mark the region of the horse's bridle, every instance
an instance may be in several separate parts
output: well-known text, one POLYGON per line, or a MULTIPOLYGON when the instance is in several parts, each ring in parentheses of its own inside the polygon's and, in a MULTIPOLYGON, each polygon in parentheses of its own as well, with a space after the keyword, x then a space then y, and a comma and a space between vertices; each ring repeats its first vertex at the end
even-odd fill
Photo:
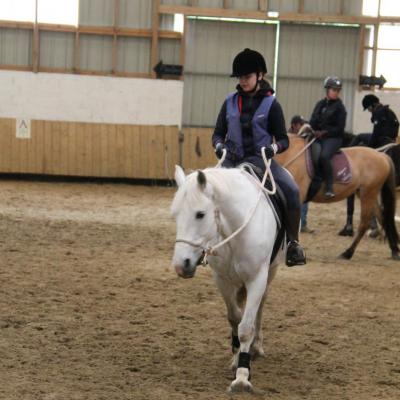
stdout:
MULTIPOLYGON (((202 254, 198 260, 196 265, 201 265, 205 266, 208 264, 207 260, 207 256, 210 255, 216 255, 212 247, 209 246, 207 247, 200 243, 196 243, 185 239, 177 239, 176 238, 175 243, 182 243, 187 244, 193 247, 200 248, 202 249, 202 254)), ((220 219, 220 213, 217 207, 214 211, 214 220, 217 228, 217 232, 222 236, 223 236, 220 219)))

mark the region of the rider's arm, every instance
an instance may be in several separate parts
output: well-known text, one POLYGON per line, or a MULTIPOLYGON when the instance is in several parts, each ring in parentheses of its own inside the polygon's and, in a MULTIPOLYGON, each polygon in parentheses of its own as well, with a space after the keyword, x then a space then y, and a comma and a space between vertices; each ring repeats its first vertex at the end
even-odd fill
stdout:
POLYGON ((212 136, 212 144, 214 148, 215 148, 218 143, 223 143, 225 142, 225 138, 228 130, 227 120, 226 119, 227 108, 226 99, 222 106, 218 116, 216 124, 213 135, 212 136))
POLYGON ((321 129, 320 124, 320 113, 322 102, 325 100, 320 100, 322 101, 317 102, 312 113, 309 123, 311 127, 315 130, 319 130, 321 129))
POLYGON ((272 135, 275 139, 275 141, 278 147, 277 153, 283 152, 288 148, 289 144, 283 111, 281 106, 278 101, 274 101, 271 106, 268 117, 268 130, 272 135))

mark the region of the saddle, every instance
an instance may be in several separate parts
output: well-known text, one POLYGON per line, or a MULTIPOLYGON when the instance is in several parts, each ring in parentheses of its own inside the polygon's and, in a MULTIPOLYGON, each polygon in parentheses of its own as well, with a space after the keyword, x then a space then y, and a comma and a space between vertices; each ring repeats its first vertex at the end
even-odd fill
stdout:
MULTIPOLYGON (((306 201, 310 201, 318 192, 322 185, 323 180, 321 176, 316 175, 319 154, 318 151, 317 144, 313 143, 306 151, 306 167, 308 175, 311 179, 311 183, 307 195, 306 201)), ((345 153, 340 150, 334 154, 331 160, 333 171, 333 175, 334 183, 347 184, 352 181, 352 172, 348 157, 345 153)))
MULTIPOLYGON (((273 211, 277 224, 277 233, 274 244, 270 262, 271 264, 275 259, 279 250, 284 247, 285 240, 285 228, 283 222, 283 216, 286 211, 287 207, 287 202, 284 193, 275 181, 276 189, 276 193, 273 195, 265 195, 273 211)), ((257 177, 260 182, 262 181, 264 175, 262 170, 256 166, 252 164, 248 163, 244 163, 239 166, 242 170, 248 173, 252 179, 254 179, 253 175, 250 170, 253 170, 257 177)), ((272 188, 272 183, 268 178, 264 186, 269 190, 273 189, 272 188)))
MULTIPOLYGON (((352 173, 349 161, 347 155, 340 150, 334 154, 331 161, 333 169, 333 177, 335 183, 346 184, 350 183, 352 179, 352 173)), ((311 147, 307 149, 306 154, 306 163, 308 175, 312 179, 314 178, 316 169, 317 169, 318 159, 317 160, 318 155, 314 143, 311 147)))

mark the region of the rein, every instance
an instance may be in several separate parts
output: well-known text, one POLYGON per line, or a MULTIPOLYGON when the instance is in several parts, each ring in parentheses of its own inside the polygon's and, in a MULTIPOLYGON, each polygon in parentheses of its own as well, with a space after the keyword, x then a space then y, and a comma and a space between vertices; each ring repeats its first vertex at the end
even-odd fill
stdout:
MULTIPOLYGON (((270 169, 271 160, 267 160, 265 153, 265 147, 262 147, 261 152, 266 169, 261 183, 256 182, 260 189, 257 201, 255 205, 248 215, 243 224, 229 236, 213 246, 205 247, 201 244, 192 242, 184 239, 177 239, 174 243, 184 243, 195 247, 202 248, 203 252, 200 263, 204 266, 207 264, 207 255, 216 255, 215 250, 227 243, 240 233, 245 228, 252 218, 262 197, 264 192, 268 195, 272 195, 276 193, 276 184, 270 169), (272 188, 271 190, 266 189, 264 186, 268 176, 270 177, 272 188)), ((220 224, 220 219, 219 210, 215 210, 215 221, 217 226, 217 230, 221 233, 220 224)), ((223 148, 223 154, 216 166, 216 168, 220 168, 226 157, 227 151, 223 148)), ((250 167, 252 176, 256 176, 254 172, 250 167)))

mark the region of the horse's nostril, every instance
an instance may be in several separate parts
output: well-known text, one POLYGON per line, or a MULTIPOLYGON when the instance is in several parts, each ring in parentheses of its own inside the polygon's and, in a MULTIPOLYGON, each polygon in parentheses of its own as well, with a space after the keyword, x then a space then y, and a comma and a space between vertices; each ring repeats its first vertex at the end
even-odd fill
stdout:
POLYGON ((186 269, 190 268, 190 259, 185 259, 184 262, 184 268, 186 269))

